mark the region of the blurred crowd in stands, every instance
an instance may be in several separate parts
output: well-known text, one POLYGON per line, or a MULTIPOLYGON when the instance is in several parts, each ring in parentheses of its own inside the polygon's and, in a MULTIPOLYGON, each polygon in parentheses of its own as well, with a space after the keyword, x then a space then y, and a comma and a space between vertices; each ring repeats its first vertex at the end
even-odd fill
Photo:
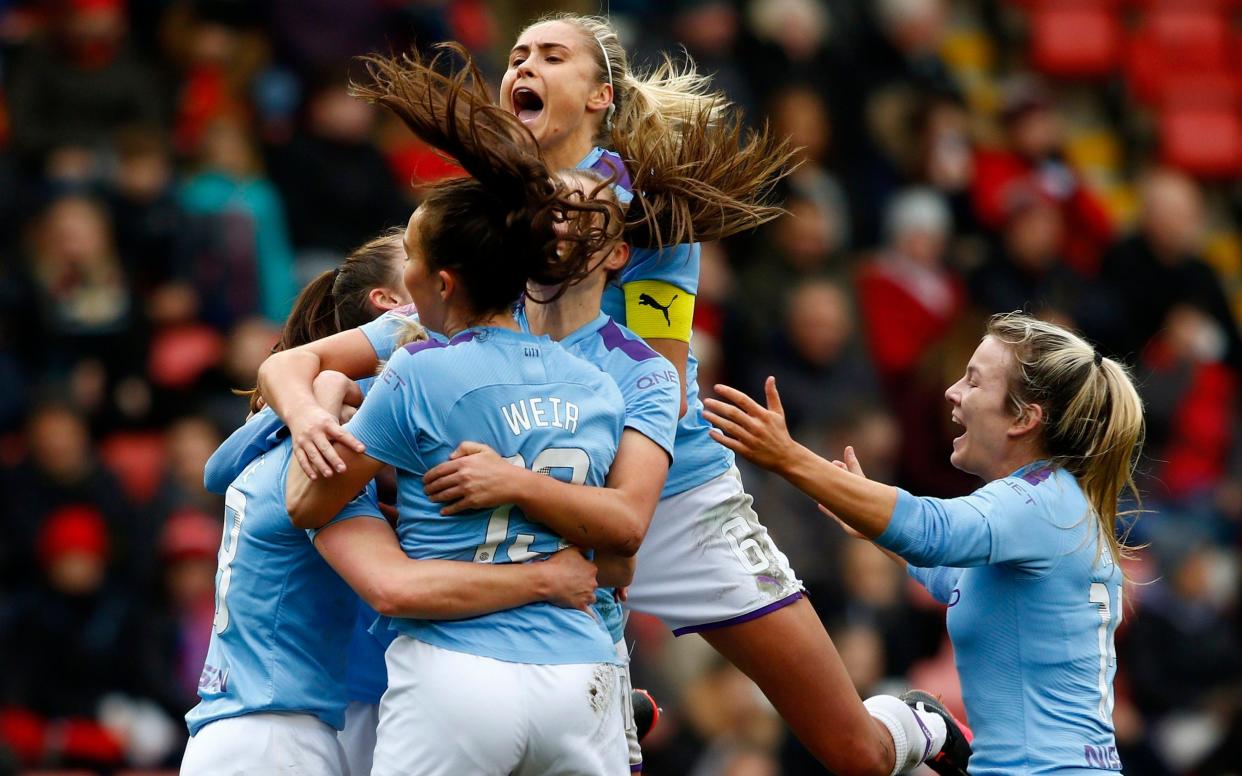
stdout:
MULTIPOLYGON (((705 247, 694 343, 705 393, 722 380, 757 394, 765 376, 776 374, 795 435, 832 455, 853 443, 869 475, 926 495, 961 496, 979 484, 948 465, 950 422, 942 391, 960 374, 989 314, 1021 308, 1076 327, 1135 369, 1148 409, 1148 439, 1139 477, 1145 500, 1130 539, 1140 545, 1119 637, 1115 724, 1127 774, 1235 774, 1242 735, 1242 620, 1238 613, 1242 551, 1242 236, 1242 8, 1229 0, 611 0, 611 17, 638 61, 684 50, 737 104, 799 145, 801 166, 780 190, 789 213, 752 235, 705 247)), ((0 764, 0 772, 78 765, 92 771, 176 767, 209 635, 223 500, 202 488, 203 462, 247 412, 230 389, 250 387, 300 284, 385 227, 404 223, 423 186, 452 169, 387 116, 347 96, 350 56, 451 39, 465 43, 497 82, 513 34, 549 4, 471 0, 0 0, 0 764)), ((807 586, 863 695, 913 683, 943 694, 962 713, 941 609, 870 545, 847 539, 804 498, 764 473, 743 471, 761 514, 807 586)), ((747 776, 818 773, 753 686, 693 636, 675 641, 657 621, 635 614, 630 622, 636 684, 650 686, 668 713, 646 747, 646 773, 747 776)), ((559 6, 598 13, 594 2, 559 6)))

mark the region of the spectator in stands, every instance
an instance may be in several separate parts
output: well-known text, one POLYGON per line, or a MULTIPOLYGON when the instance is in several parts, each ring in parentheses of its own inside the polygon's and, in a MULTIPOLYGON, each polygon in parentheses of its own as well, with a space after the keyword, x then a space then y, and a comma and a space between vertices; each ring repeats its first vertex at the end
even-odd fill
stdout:
POLYGON ((1010 198, 1015 187, 1034 189, 1061 208, 1065 228, 1061 252, 1070 266, 1087 275, 1093 275, 1098 268, 1100 255, 1112 239, 1113 229, 1111 217, 1102 202, 1064 157, 1065 136, 1061 117, 1048 94, 1032 81, 1016 80, 1008 86, 1001 117, 1007 144, 1001 148, 981 149, 975 156, 974 211, 983 227, 1000 231, 1006 223, 1010 198))
POLYGON ((297 291, 293 262, 293 251, 289 241, 283 205, 275 187, 261 175, 258 155, 241 119, 227 118, 214 121, 205 132, 199 155, 199 172, 184 183, 180 194, 182 206, 191 214, 201 215, 226 216, 220 223, 231 229, 237 241, 247 239, 252 248, 259 293, 259 311, 271 321, 283 320, 297 291))
POLYGON ((833 126, 826 102, 813 88, 804 84, 795 84, 779 90, 769 101, 768 114, 771 118, 774 133, 779 137, 787 137, 791 146, 797 149, 794 161, 798 166, 786 183, 801 196, 814 202, 830 220, 832 253, 850 249, 848 207, 844 191, 829 165, 833 133, 833 126))
POLYGON ((1155 730, 1168 714, 1180 715, 1185 735, 1195 727, 1210 740, 1214 709, 1236 710, 1236 700, 1242 692, 1242 647, 1232 612, 1235 592, 1213 583, 1228 562, 1206 535, 1186 525, 1169 523, 1154 537, 1152 551, 1160 563, 1161 578, 1144 591, 1138 611, 1126 617, 1131 620, 1122 658, 1132 679, 1134 702, 1155 730))
POLYGON ((83 416, 65 403, 48 402, 35 408, 27 420, 25 437, 27 456, 20 464, 3 472, 5 502, 8 513, 6 524, 6 543, 10 543, 11 551, 5 562, 4 575, 12 584, 36 578, 38 569, 35 563, 36 534, 48 513, 71 504, 91 504, 103 514, 114 541, 122 539, 129 516, 129 506, 114 476, 100 466, 92 450, 90 436, 83 416))
POLYGON ((860 271, 858 281, 861 316, 870 351, 878 372, 891 389, 904 383, 926 353, 945 333, 956 319, 963 303, 963 293, 956 275, 945 266, 945 254, 952 227, 950 212, 942 196, 928 188, 911 188, 896 196, 886 211, 885 223, 886 245, 860 271))
POLYGON ((1006 221, 991 255, 984 264, 971 274, 969 281, 972 301, 986 314, 1024 309, 1042 318, 1073 326, 1082 325, 1080 299, 1084 294, 1085 280, 1065 263, 1061 253, 1065 229, 1062 208, 1036 188, 1016 185, 1010 188, 1006 205, 1006 221))
POLYGON ((114 693, 134 693, 140 688, 131 640, 137 629, 132 599, 108 578, 110 544, 103 514, 93 506, 71 505, 52 511, 39 527, 35 554, 40 569, 26 593, 19 596, 7 612, 0 630, 0 650, 6 670, 0 676, 0 691, 11 715, 19 716, 31 731, 16 749, 29 766, 48 765, 109 767, 123 763, 125 742, 100 722, 101 707, 106 697, 114 693))
POLYGON ((114 358, 122 356, 126 336, 134 333, 135 305, 112 238, 110 223, 105 209, 96 201, 79 195, 68 195, 53 201, 43 212, 33 236, 29 257, 29 270, 40 300, 40 306, 48 337, 56 343, 50 357, 63 364, 71 363, 79 357, 104 353, 114 358))
POLYGON ((845 412, 873 394, 877 386, 872 368, 855 335, 854 316, 850 300, 840 285, 825 279, 808 279, 791 289, 784 307, 784 325, 771 347, 752 363, 748 386, 759 391, 768 375, 775 375, 782 386, 787 418, 792 429, 842 416, 845 412))
POLYGON ((1145 347, 1138 365, 1142 378, 1139 383, 1147 414, 1147 445, 1152 465, 1144 489, 1149 497, 1177 505, 1212 508, 1212 493, 1228 477, 1242 477, 1242 472, 1229 472, 1231 464, 1242 459, 1242 405, 1238 373, 1223 362, 1228 341, 1218 322, 1194 306, 1179 304, 1170 310, 1159 332, 1145 347))
POLYGON ((374 106, 349 96, 344 70, 331 72, 308 97, 303 128, 287 144, 273 148, 269 154, 270 176, 279 189, 288 212, 292 240, 299 254, 299 273, 308 277, 326 267, 335 267, 347 251, 388 226, 404 222, 410 212, 387 161, 372 142, 377 118, 374 106))
MULTIPOLYGON (((749 263, 741 271, 735 295, 729 306, 730 325, 725 332, 727 356, 742 362, 768 345, 779 327, 779 317, 773 313, 779 310, 791 288, 808 279, 827 277, 840 272, 844 259, 841 240, 846 216, 842 210, 834 210, 830 204, 799 189, 791 189, 783 205, 789 213, 765 226, 755 237, 749 263)), ((730 363, 731 374, 747 367, 745 363, 730 363)))
POLYGON ((134 292, 142 296, 154 293, 169 283, 184 282, 188 271, 185 217, 177 200, 174 164, 165 136, 158 128, 135 126, 120 131, 116 144, 116 164, 112 171, 109 189, 109 204, 115 231, 117 249, 134 292))
POLYGON ((211 633, 215 602, 215 575, 222 528, 220 520, 194 509, 182 509, 171 515, 159 535, 158 552, 162 572, 159 593, 151 610, 144 619, 143 657, 142 665, 152 697, 158 699, 168 713, 180 717, 198 702, 197 688, 211 633))
POLYGON ((51 5, 52 17, 48 40, 32 45, 15 70, 10 97, 14 145, 27 158, 39 162, 53 147, 74 146, 93 152, 124 124, 136 122, 159 124, 164 119, 162 85, 125 46, 127 22, 123 0, 65 0, 51 5))
POLYGON ((1198 308, 1215 322, 1225 340, 1225 359, 1235 370, 1242 369, 1242 337, 1219 278, 1201 256, 1204 229, 1202 197, 1196 184, 1184 174, 1168 170, 1154 170, 1145 176, 1140 187, 1141 207, 1138 231, 1117 243, 1107 254, 1100 274, 1109 293, 1103 301, 1114 314, 1096 335, 1113 353, 1136 359, 1176 305, 1183 304, 1198 308))

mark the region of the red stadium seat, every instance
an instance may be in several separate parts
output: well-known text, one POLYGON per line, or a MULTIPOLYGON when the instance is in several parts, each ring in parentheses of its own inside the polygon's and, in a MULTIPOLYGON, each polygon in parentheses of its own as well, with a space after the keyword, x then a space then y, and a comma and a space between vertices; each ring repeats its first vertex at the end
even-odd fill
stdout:
POLYGON ((1132 94, 1140 101, 1150 105, 1158 104, 1171 94, 1176 95, 1178 89, 1202 78, 1220 80, 1223 74, 1230 73, 1230 48, 1231 38, 1227 18, 1215 4, 1186 2, 1153 5, 1147 13, 1140 27, 1127 43, 1126 58, 1126 75, 1132 94))
POLYGON ((1058 2, 1043 2, 1032 7, 1029 18, 1030 40, 1029 58, 1033 67, 1047 75, 1064 78, 1089 78, 1106 76, 1116 70, 1120 64, 1122 49, 1122 30, 1117 14, 1107 3, 1065 0, 1058 2))
POLYGON ((1234 105, 1187 105, 1172 105, 1162 111, 1159 118, 1161 155, 1164 162, 1199 177, 1208 178, 1224 178, 1242 173, 1242 117, 1234 105))
POLYGON ((99 453, 104 465, 117 476, 127 496, 140 505, 149 502, 155 495, 163 475, 165 462, 165 443, 161 433, 119 432, 104 439, 100 444, 99 453))
POLYGON ((165 388, 175 389, 188 387, 208 369, 218 363, 223 354, 225 345, 223 337, 211 327, 201 324, 194 324, 166 329, 157 333, 151 344, 148 365, 148 374, 153 384, 165 388))

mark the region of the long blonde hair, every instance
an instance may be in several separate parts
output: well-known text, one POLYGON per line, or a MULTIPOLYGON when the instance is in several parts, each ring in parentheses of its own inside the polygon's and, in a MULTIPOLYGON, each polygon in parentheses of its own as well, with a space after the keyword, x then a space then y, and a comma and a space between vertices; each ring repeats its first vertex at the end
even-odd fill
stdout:
POLYGON ((1140 497, 1132 477, 1145 434, 1144 409, 1127 367, 1112 359, 1103 357, 1090 343, 1071 331, 1018 312, 994 315, 988 322, 986 334, 1008 346, 1015 360, 1009 383, 1009 398, 1016 415, 1024 412, 1028 404, 1039 404, 1043 412, 1042 445, 1051 462, 1075 475, 1094 515, 1098 521, 1114 563, 1130 556, 1130 548, 1117 530, 1118 513, 1118 499, 1127 489, 1138 504, 1140 497))
POLYGON ((687 242, 716 240, 759 226, 785 212, 771 202, 774 185, 791 172, 793 151, 787 140, 775 137, 766 125, 759 131, 746 129, 742 115, 721 92, 713 91, 709 77, 698 73, 689 57, 679 63, 666 55, 658 66, 645 73, 633 73, 617 34, 605 17, 555 13, 541 17, 529 26, 550 22, 568 23, 597 44, 588 48, 599 70, 599 80, 613 85, 613 104, 595 141, 616 148, 631 174, 634 198, 627 215, 625 239, 636 246, 653 249, 687 242))

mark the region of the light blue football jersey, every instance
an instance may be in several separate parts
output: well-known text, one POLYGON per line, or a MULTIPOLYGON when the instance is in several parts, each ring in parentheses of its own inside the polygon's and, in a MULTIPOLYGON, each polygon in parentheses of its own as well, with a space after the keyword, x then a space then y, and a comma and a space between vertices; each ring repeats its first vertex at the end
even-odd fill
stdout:
MULTIPOLYGON (((559 344, 572 354, 598 367, 614 380, 622 394, 625 412, 624 425, 645 435, 665 450, 672 460, 681 395, 677 372, 670 362, 651 348, 640 338, 601 312, 594 320, 560 340, 559 344)), ((595 608, 607 626, 615 642, 624 637, 625 614, 612 588, 598 588, 595 608)), ((519 306, 515 316, 524 332, 530 330, 524 309, 519 306)))
POLYGON ((1121 771, 1111 718, 1116 657, 1113 635, 1122 617, 1123 576, 1111 556, 1074 475, 1039 461, 958 499, 917 498, 901 490, 890 525, 876 542, 910 561, 910 573, 948 608, 947 622, 970 722, 975 734, 970 769, 972 776, 1028 774, 1093 774, 1121 771))
POLYGON ((369 631, 379 616, 367 603, 358 597, 354 627, 348 644, 345 683, 347 700, 377 705, 387 688, 387 674, 384 653, 396 634, 387 629, 375 634, 369 631))
MULTIPOLYGON (((292 442, 286 440, 252 460, 226 491, 226 521, 216 576, 216 611, 209 648, 197 691, 202 700, 186 716, 191 735, 213 720, 260 712, 285 711, 311 714, 339 730, 344 725, 346 649, 356 616, 355 594, 318 554, 304 530, 294 527, 285 509, 285 477, 292 458, 292 442)), ((373 482, 333 518, 333 522, 360 516, 381 519, 373 482)))
MULTIPOLYGON (((397 350, 347 428, 368 448, 366 453, 398 470, 398 537, 410 557, 497 563, 535 561, 565 546, 559 537, 511 505, 445 517, 425 493, 422 477, 429 469, 445 461, 462 441, 478 441, 516 464, 580 484, 602 485, 614 458, 624 422, 624 400, 611 378, 546 338, 501 328, 470 328, 447 342, 422 342, 397 350)), ((617 662, 611 636, 595 614, 536 603, 469 619, 442 621, 394 619, 391 626, 417 639, 446 649, 514 662, 541 664, 617 662)))
MULTIPOLYGON (((691 346, 687 361, 685 390, 688 410, 679 420, 676 437, 676 452, 661 498, 668 498, 714 479, 730 469, 734 462, 733 453, 710 438, 708 434, 711 427, 705 420, 697 382, 697 362, 691 346)), ((660 250, 633 247, 629 263, 621 272, 618 283, 607 286, 601 307, 605 313, 623 326, 628 322, 624 289, 625 284, 647 281, 661 281, 691 294, 697 294, 699 280, 701 247, 697 243, 666 247, 660 250)), ((597 148, 579 163, 578 168, 598 170, 616 154, 597 148)), ((627 175, 618 188, 619 197, 629 180, 627 175)))
POLYGON ((224 494, 230 485, 257 456, 274 448, 287 436, 287 430, 283 422, 270 407, 266 407, 250 417, 227 438, 208 459, 204 469, 204 487, 211 493, 224 494))
MULTIPOLYGON (((410 323, 420 323, 416 308, 412 303, 388 311, 358 328, 365 336, 376 352, 378 360, 383 361, 388 359, 397 347, 397 342, 410 323)), ((440 333, 427 331, 429 339, 443 343, 447 341, 440 333)))

